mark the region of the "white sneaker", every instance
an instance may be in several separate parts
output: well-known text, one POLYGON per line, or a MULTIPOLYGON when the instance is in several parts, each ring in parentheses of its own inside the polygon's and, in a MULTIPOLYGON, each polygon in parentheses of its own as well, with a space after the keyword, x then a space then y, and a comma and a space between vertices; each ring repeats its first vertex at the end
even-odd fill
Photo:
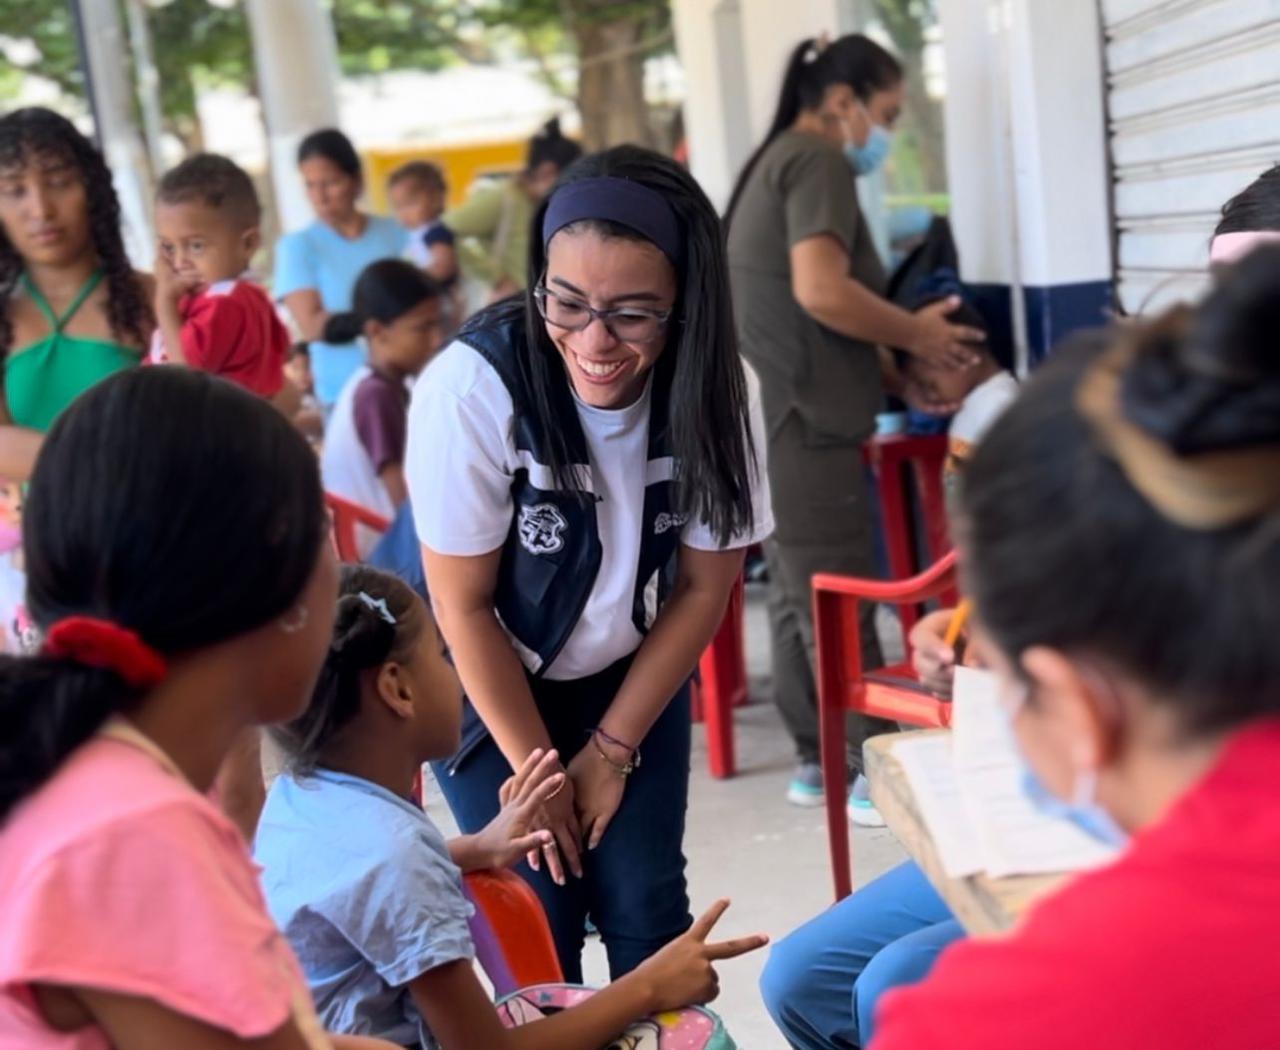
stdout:
POLYGON ((855 780, 849 795, 847 806, 848 817, 852 823, 858 826, 872 828, 882 828, 886 826, 885 821, 870 799, 868 782, 861 773, 855 780))

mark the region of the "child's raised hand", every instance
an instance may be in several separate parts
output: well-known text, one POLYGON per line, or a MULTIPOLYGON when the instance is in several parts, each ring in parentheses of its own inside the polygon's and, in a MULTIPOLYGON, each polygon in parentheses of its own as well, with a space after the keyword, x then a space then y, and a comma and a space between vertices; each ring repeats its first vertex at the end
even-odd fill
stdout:
POLYGON ((162 250, 158 249, 154 271, 156 307, 158 313, 168 306, 176 306, 177 302, 199 285, 198 279, 180 276, 164 255, 162 250))
POLYGON ((543 804, 565 786, 565 775, 560 771, 559 756, 555 750, 534 749, 517 772, 499 788, 500 812, 487 826, 474 836, 474 845, 484 868, 502 868, 510 866, 530 852, 538 852, 553 841, 551 832, 536 827, 543 804))
POLYGON ((718 942, 708 942, 708 936, 731 903, 723 899, 718 901, 692 925, 687 932, 670 943, 635 970, 635 976, 650 982, 651 1012, 660 1012, 713 1001, 719 994, 719 980, 713 964, 757 950, 768 943, 768 936, 759 934, 718 942))

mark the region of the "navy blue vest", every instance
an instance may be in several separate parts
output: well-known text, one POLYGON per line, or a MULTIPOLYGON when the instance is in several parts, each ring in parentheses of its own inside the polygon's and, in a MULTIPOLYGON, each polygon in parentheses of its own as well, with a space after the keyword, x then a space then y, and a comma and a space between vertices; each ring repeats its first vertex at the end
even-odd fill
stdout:
MULTIPOLYGON (((548 462, 546 435, 527 406, 530 402, 521 357, 528 352, 523 316, 510 309, 487 313, 460 331, 458 338, 481 354, 498 374, 511 395, 515 409, 514 443, 521 462, 510 485, 515 514, 500 558, 494 608, 534 676, 541 675, 555 660, 578 622, 596 580, 602 558, 595 503, 601 498, 593 492, 586 440, 577 411, 569 411, 559 423, 577 466, 582 491, 558 487, 548 462)), ((656 368, 651 394, 647 463, 635 465, 646 477, 637 580, 631 613, 636 628, 643 636, 652 624, 674 583, 678 545, 684 519, 676 511, 668 411, 670 384, 666 369, 656 368)))

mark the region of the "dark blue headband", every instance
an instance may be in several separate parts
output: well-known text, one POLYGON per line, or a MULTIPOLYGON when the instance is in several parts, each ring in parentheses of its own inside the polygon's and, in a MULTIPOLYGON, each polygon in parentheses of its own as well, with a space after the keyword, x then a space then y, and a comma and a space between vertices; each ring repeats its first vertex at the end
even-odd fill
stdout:
POLYGON ((683 258, 683 240, 678 219, 667 200, 659 193, 635 181, 623 178, 605 176, 578 179, 557 188, 549 200, 542 226, 543 247, 548 244, 555 233, 566 226, 582 220, 604 220, 624 226, 640 234, 659 248, 677 266, 683 258))

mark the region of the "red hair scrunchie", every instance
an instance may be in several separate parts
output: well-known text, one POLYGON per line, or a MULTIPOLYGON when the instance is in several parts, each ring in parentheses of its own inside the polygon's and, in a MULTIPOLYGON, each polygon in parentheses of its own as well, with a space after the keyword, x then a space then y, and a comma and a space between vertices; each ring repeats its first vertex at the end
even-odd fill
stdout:
POLYGON ((41 655, 67 660, 82 665, 115 673, 133 689, 146 689, 156 686, 166 677, 168 669, 164 658, 134 631, 103 619, 85 616, 72 616, 59 621, 47 632, 41 655))

